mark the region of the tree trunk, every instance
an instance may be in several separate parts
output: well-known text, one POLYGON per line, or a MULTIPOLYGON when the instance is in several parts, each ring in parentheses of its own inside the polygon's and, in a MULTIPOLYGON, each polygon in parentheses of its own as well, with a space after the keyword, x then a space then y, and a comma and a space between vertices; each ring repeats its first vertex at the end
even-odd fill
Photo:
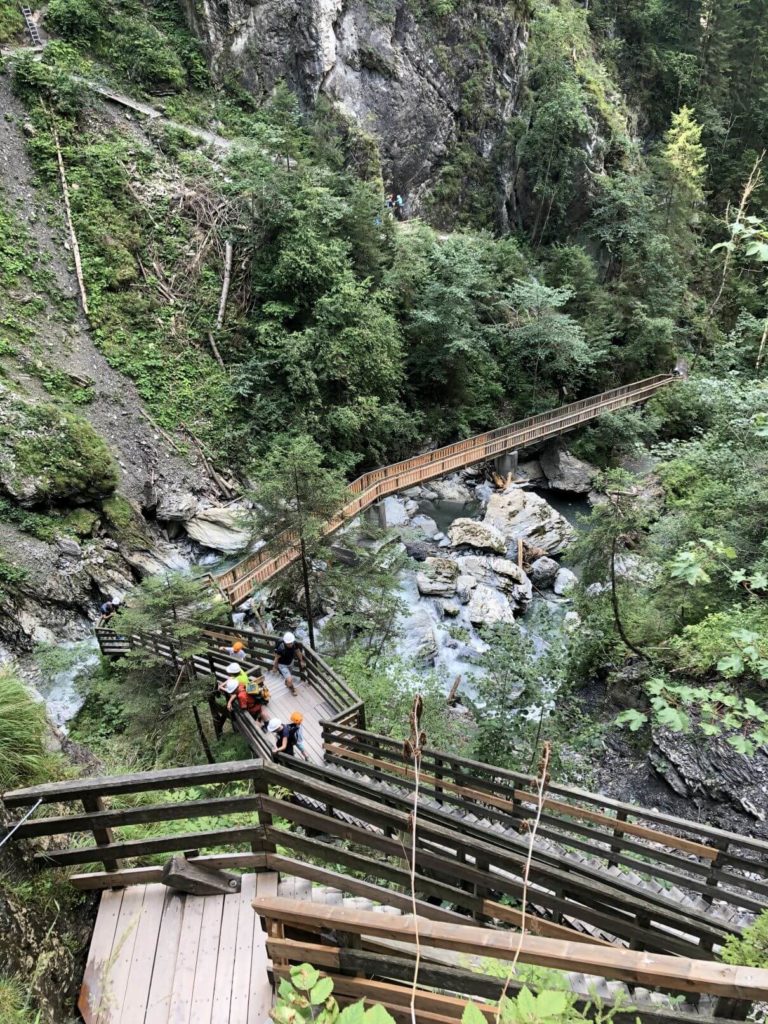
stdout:
POLYGON ((315 650, 314 626, 309 574, 308 563, 305 544, 303 536, 300 541, 301 558, 304 590, 309 640, 310 649, 315 650))
POLYGON ((197 707, 193 704, 192 709, 197 729, 208 763, 212 764, 216 763, 205 733, 203 727, 199 712, 197 707))

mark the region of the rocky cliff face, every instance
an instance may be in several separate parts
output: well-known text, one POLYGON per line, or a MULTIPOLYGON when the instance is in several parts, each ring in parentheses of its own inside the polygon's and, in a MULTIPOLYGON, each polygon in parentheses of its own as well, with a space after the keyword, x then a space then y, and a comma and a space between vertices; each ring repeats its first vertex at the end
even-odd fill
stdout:
POLYGON ((497 182, 504 180, 503 142, 508 124, 517 112, 528 26, 522 6, 501 2, 478 2, 452 14, 429 13, 437 4, 412 0, 184 0, 189 23, 204 43, 215 75, 220 78, 234 71, 249 90, 265 97, 281 79, 287 82, 308 108, 322 95, 379 142, 385 179, 408 199, 411 210, 418 207, 452 151, 461 146, 469 147, 470 159, 488 163, 497 182))

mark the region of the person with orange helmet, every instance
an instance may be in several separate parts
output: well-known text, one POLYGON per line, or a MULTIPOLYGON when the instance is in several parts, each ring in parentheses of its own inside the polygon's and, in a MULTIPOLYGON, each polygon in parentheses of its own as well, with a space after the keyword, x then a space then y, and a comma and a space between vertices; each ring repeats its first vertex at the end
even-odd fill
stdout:
POLYGON ((237 640, 228 647, 224 647, 224 652, 237 661, 245 661, 247 657, 247 652, 244 644, 241 640, 237 640))
POLYGON ((290 722, 284 725, 281 721, 274 718, 270 719, 267 728, 268 732, 275 736, 276 744, 273 758, 277 761, 277 755, 284 753, 293 757, 296 748, 305 761, 311 760, 306 751, 305 741, 302 728, 303 716, 300 712, 294 711, 290 717, 290 722))

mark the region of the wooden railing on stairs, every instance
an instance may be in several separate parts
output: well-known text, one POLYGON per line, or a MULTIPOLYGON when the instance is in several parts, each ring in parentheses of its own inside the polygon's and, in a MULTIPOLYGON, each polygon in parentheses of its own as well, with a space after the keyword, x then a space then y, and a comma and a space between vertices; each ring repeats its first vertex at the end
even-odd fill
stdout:
MULTIPOLYGON (((455 443, 364 474, 348 486, 350 498, 335 517, 326 524, 325 532, 329 535, 381 498, 460 469, 565 433, 601 415, 646 401, 662 388, 677 380, 676 376, 663 374, 611 390, 455 443)), ((214 576, 214 581, 234 607, 246 600, 256 586, 263 584, 296 560, 299 554, 296 537, 286 531, 255 553, 248 555, 234 566, 214 576)))
MULTIPOLYGON (((624 803, 549 781, 537 835, 568 852, 585 855, 608 868, 623 867, 649 879, 700 895, 705 902, 755 913, 768 909, 768 842, 733 833, 631 804, 624 803)), ((535 778, 428 748, 423 751, 420 776, 420 792, 437 800, 448 811, 467 813, 520 832, 535 815, 535 778)), ((402 743, 389 737, 331 723, 322 724, 326 762, 356 772, 378 786, 390 779, 410 793, 415 785, 411 768, 402 759, 402 743)))
MULTIPOLYGON (((413 823, 412 809, 387 807, 377 786, 360 795, 334 770, 313 765, 310 773, 258 760, 51 783, 3 794, 8 808, 32 807, 38 802, 58 805, 52 818, 39 808, 15 833, 16 840, 47 836, 65 837, 64 843, 49 844, 34 856, 40 866, 88 866, 102 861, 107 871, 72 876, 72 883, 81 888, 104 888, 159 880, 158 856, 182 850, 210 865, 239 867, 263 863, 263 855, 291 856, 297 873, 313 880, 323 864, 375 884, 410 892, 410 873, 404 857, 413 823), (136 839, 137 825, 190 820, 197 818, 216 819, 202 831, 178 831, 163 835, 154 828, 136 839), (195 799, 172 800, 165 793, 193 786, 195 799), (158 799, 129 806, 131 794, 155 792, 158 799), (82 806, 66 812, 59 807, 74 802, 82 806), (114 833, 130 827, 132 839, 114 833), (220 787, 209 794, 200 791, 211 785, 220 787), (94 837, 83 843, 83 833, 94 837), (222 824, 234 816, 235 824, 222 824)), ((531 915, 528 929, 534 934, 594 942, 573 925, 578 921, 636 949, 712 960, 714 949, 740 930, 645 891, 622 891, 609 878, 594 880, 563 863, 551 865, 534 854, 529 873, 531 915)), ((445 920, 447 910, 458 910, 480 921, 519 927, 527 850, 493 842, 450 818, 440 825, 420 815, 415 883, 419 899, 436 902, 434 917, 445 920)))

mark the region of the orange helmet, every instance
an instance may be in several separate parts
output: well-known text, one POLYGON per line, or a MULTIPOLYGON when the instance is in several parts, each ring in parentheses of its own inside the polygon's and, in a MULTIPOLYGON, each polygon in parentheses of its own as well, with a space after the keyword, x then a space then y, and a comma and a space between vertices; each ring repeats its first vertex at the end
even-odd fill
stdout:
POLYGON ((232 650, 236 652, 242 651, 244 649, 244 645, 241 641, 237 641, 232 645, 232 650))
POLYGON ((303 716, 299 711, 294 711, 290 717, 291 721, 296 724, 301 724, 303 721, 303 716))

